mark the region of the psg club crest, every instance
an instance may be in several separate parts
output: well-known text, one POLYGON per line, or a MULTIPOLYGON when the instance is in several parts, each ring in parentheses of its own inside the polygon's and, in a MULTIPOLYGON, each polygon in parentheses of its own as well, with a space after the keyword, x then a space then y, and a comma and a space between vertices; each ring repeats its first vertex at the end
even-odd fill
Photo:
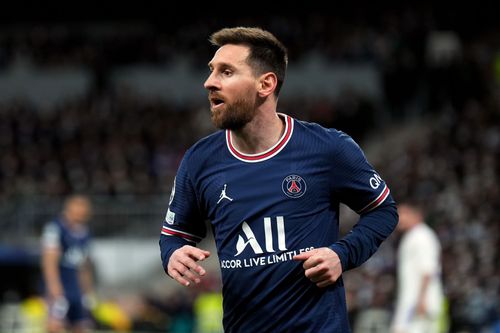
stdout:
POLYGON ((293 198, 299 198, 305 194, 307 188, 305 180, 301 177, 297 175, 290 175, 286 177, 285 177, 282 183, 282 189, 283 191, 288 197, 293 198))

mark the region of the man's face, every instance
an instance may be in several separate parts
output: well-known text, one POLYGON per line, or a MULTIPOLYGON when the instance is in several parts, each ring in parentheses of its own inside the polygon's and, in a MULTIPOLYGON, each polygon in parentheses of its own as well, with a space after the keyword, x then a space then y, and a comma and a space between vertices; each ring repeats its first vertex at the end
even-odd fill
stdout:
POLYGON ((421 222, 421 217, 417 210, 414 208, 410 206, 403 204, 398 207, 399 221, 397 226, 397 230, 401 232, 404 232, 410 228, 417 223, 421 222))
POLYGON ((253 119, 255 115, 257 107, 257 80, 251 68, 246 61, 249 51, 247 46, 228 44, 219 48, 210 62, 209 66, 211 73, 203 85, 208 91, 211 110, 211 117, 215 126, 221 129, 227 129, 236 130, 240 129, 253 119))
POLYGON ((91 216, 92 210, 90 202, 86 199, 82 198, 76 198, 67 203, 64 212, 67 220, 75 224, 83 224, 87 222, 91 216))

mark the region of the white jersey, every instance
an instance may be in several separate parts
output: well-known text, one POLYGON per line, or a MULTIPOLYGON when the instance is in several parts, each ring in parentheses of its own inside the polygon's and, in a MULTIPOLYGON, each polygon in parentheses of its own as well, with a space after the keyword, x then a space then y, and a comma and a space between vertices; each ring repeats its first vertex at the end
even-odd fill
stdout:
POLYGON ((402 331, 415 331, 410 328, 417 322, 421 322, 424 318, 417 316, 416 309, 422 281, 424 275, 430 275, 431 279, 427 288, 425 298, 425 305, 428 315, 427 320, 433 321, 437 320, 441 311, 443 302, 443 291, 441 279, 441 272, 440 253, 441 249, 439 241, 434 231, 424 223, 419 223, 405 233, 402 238, 398 251, 398 295, 393 327, 397 328, 402 331))

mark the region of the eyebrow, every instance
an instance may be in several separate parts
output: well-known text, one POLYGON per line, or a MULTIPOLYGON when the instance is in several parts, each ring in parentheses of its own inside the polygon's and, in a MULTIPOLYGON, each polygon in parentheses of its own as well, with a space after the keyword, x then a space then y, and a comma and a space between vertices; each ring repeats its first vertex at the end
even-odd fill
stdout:
MULTIPOLYGON (((225 62, 222 62, 218 63, 218 66, 221 67, 225 67, 233 69, 235 68, 235 66, 229 63, 225 62)), ((210 68, 214 67, 212 62, 211 61, 207 64, 209 68, 210 68)))

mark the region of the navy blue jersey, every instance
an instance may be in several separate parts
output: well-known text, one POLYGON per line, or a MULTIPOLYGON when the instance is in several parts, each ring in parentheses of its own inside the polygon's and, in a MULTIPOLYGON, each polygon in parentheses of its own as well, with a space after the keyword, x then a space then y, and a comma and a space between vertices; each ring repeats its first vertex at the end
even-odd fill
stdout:
POLYGON ((71 301, 80 301, 81 297, 81 292, 78 273, 83 261, 87 259, 89 255, 89 245, 90 237, 87 228, 82 227, 77 230, 72 230, 66 225, 62 219, 56 219, 45 226, 42 237, 42 246, 46 248, 54 248, 59 249, 61 254, 59 264, 60 278, 64 289, 65 297, 71 301))
POLYGON ((302 262, 292 261, 293 256, 313 248, 330 247, 339 255, 344 271, 363 263, 393 230, 397 222, 394 204, 386 184, 370 165, 359 147, 348 135, 333 129, 326 129, 316 124, 298 121, 280 113, 286 124, 285 132, 277 144, 264 153, 250 155, 241 153, 231 144, 231 131, 219 131, 200 141, 187 151, 179 167, 162 231, 160 242, 162 259, 165 270, 172 252, 183 245, 197 243, 206 235, 205 220, 209 220, 212 225, 222 272, 225 332, 349 332, 344 288, 342 278, 328 288, 319 288, 304 276, 302 262), (341 201, 362 215, 361 219, 349 235, 339 241, 339 205, 341 201))

